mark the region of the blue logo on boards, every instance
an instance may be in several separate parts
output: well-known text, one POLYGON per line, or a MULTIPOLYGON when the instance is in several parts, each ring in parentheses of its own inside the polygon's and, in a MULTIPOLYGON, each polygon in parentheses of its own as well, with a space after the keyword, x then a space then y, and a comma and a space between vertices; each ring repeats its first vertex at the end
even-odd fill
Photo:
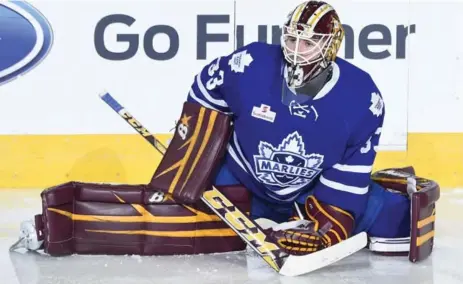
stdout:
POLYGON ((23 1, 7 1, 0 3, 0 84, 3 84, 25 74, 40 64, 50 51, 53 41, 53 34, 52 29, 48 21, 39 11, 29 4, 23 1))

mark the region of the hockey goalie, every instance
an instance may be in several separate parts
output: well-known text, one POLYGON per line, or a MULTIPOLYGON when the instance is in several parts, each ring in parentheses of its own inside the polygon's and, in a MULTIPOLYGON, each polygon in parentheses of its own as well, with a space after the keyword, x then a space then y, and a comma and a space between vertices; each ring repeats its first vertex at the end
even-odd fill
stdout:
POLYGON ((369 239, 368 249, 388 254, 406 254, 414 263, 431 255, 434 236, 435 203, 440 196, 437 182, 415 175, 413 168, 393 168, 372 172, 385 115, 385 105, 381 93, 368 73, 337 56, 344 34, 338 14, 330 4, 318 1, 306 1, 289 13, 282 28, 281 44, 277 45, 255 42, 211 61, 194 78, 179 117, 171 143, 148 183, 141 185, 103 184, 71 182, 45 189, 42 193, 43 212, 32 222, 22 224, 21 244, 31 250, 43 249, 49 255, 84 254, 129 254, 152 255, 191 254, 245 250, 246 243, 199 198, 212 184, 237 207, 254 220, 270 220, 278 224, 298 220, 308 220, 309 226, 291 228, 269 227, 265 229, 266 239, 290 255, 314 254, 348 239, 359 232, 367 232, 369 239))

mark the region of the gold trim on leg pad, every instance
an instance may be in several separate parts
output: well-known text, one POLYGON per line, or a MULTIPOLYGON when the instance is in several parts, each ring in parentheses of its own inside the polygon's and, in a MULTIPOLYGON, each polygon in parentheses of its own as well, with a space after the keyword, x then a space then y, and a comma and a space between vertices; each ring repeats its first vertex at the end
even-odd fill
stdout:
POLYGON ((173 138, 167 150, 155 172, 149 186, 172 195, 175 200, 186 203, 191 203, 196 202, 200 199, 203 192, 211 186, 211 180, 221 159, 225 153, 227 143, 232 131, 231 117, 223 113, 206 108, 196 103, 191 103, 187 102, 184 105, 181 117, 182 117, 178 124, 173 138))

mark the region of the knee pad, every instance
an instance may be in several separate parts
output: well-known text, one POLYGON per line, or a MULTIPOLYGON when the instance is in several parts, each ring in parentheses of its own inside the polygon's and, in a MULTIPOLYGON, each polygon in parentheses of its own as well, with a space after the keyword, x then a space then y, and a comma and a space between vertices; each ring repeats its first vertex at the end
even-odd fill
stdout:
POLYGON ((219 169, 217 174, 215 177, 214 184, 217 186, 239 185, 240 183, 234 176, 225 164, 222 164, 219 169))
POLYGON ((272 204, 264 200, 257 196, 253 195, 251 199, 251 217, 254 219, 258 219, 262 218, 271 220, 278 223, 283 223, 288 221, 293 214, 294 206, 292 203, 286 204, 272 204))
POLYGON ((368 229, 367 232, 370 237, 394 238, 410 237, 410 200, 408 196, 395 191, 391 191, 383 187, 379 184, 374 183, 371 187, 375 193, 375 198, 380 198, 381 206, 379 211, 374 221, 368 229), (376 192, 381 191, 380 194, 376 192))

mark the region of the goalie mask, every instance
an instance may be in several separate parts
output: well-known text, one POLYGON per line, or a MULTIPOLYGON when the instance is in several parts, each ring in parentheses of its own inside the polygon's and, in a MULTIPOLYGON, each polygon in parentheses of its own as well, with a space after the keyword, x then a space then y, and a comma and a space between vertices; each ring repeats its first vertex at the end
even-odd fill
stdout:
POLYGON ((308 1, 299 5, 289 14, 287 19, 283 26, 282 32, 281 43, 284 56, 286 63, 284 74, 289 87, 295 89, 298 93, 311 94, 314 96, 323 86, 328 80, 331 73, 331 63, 336 57, 344 36, 344 31, 337 14, 333 7, 324 2, 318 1, 308 1))

